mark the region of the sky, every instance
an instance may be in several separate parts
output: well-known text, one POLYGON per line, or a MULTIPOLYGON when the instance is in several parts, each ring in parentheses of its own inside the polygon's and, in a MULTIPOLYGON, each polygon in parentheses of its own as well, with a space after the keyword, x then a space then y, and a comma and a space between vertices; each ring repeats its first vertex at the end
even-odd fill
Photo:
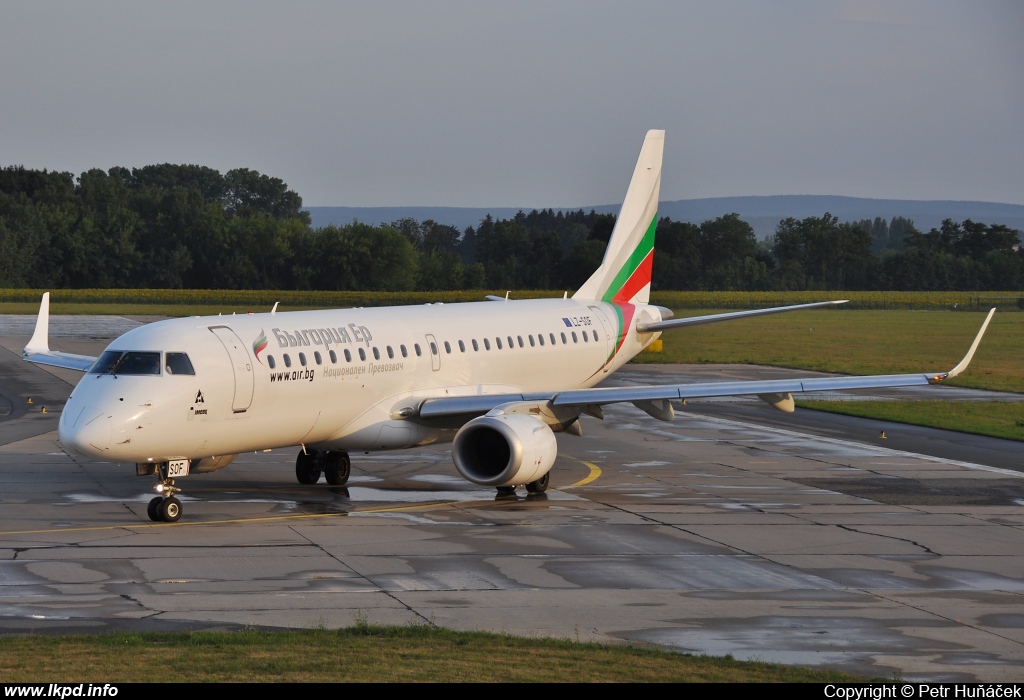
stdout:
POLYGON ((894 199, 950 199, 1024 203, 1024 2, 926 0, 655 2, 546 1, 324 2, 6 2, 0 3, 0 165, 67 171, 173 162, 205 165, 223 171, 244 166, 284 180, 310 206, 458 206, 573 207, 621 202, 644 136, 649 128, 667 129, 662 200, 744 195, 825 194, 894 199))

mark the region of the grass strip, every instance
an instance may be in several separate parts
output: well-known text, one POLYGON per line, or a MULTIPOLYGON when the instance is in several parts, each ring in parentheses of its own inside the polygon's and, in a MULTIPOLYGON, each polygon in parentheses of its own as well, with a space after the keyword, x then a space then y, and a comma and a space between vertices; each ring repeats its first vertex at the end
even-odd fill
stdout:
POLYGON ((428 626, 377 626, 361 624, 339 630, 267 631, 156 633, 59 636, 37 635, 0 637, 0 675, 6 683, 43 682, 129 682, 218 681, 273 682, 407 681, 466 682, 831 682, 864 680, 846 674, 722 658, 686 655, 662 650, 476 632, 460 632, 428 626))
POLYGON ((1024 402, 927 401, 827 401, 801 400, 796 402, 798 407, 866 418, 909 424, 1015 440, 1024 441, 1024 402))

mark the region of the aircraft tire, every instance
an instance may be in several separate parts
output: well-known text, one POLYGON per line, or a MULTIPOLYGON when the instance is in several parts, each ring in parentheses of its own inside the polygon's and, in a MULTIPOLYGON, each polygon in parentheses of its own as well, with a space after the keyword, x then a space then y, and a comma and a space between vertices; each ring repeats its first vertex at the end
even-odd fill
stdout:
POLYGON ((147 508, 147 514, 151 521, 158 522, 162 520, 160 512, 160 508, 164 499, 158 495, 149 501, 147 508))
POLYGON ((180 519, 182 512, 181 504, 179 500, 173 496, 163 500, 159 508, 160 514, 165 522, 176 522, 180 519))
POLYGON ((541 478, 532 482, 526 484, 527 493, 544 493, 548 488, 550 480, 550 472, 544 474, 541 478))
POLYGON ((324 474, 328 484, 335 486, 342 486, 346 484, 350 475, 351 465, 349 455, 344 452, 327 452, 324 461, 324 474))
POLYGON ((309 485, 314 485, 319 481, 321 474, 321 470, 317 462, 317 452, 311 450, 307 452, 300 451, 296 460, 296 478, 300 484, 309 485))

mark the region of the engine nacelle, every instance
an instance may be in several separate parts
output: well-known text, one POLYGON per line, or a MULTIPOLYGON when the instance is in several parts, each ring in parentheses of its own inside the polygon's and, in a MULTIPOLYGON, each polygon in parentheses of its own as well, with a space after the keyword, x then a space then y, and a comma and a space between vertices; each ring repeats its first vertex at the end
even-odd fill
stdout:
POLYGON ((189 471, 193 474, 207 473, 219 470, 229 465, 239 455, 235 454, 216 456, 192 460, 189 471))
POLYGON ((479 485, 497 487, 523 485, 540 479, 551 469, 557 455, 557 444, 552 430, 544 423, 530 416, 521 414, 499 414, 479 417, 469 422, 460 429, 453 442, 453 458, 459 473, 468 480, 479 485))

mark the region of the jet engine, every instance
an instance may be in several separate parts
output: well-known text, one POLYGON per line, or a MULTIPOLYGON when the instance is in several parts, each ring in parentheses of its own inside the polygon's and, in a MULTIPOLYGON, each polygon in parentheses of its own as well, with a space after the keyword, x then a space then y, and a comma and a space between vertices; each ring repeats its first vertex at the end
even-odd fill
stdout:
POLYGON ((453 458, 459 473, 468 480, 479 485, 495 487, 517 486, 533 482, 544 476, 552 467, 557 454, 557 444, 552 430, 544 423, 530 416, 521 414, 498 414, 479 417, 469 422, 460 429, 453 442, 453 458))
POLYGON ((215 456, 191 460, 190 473, 196 474, 213 472, 228 466, 239 455, 235 454, 215 456))

